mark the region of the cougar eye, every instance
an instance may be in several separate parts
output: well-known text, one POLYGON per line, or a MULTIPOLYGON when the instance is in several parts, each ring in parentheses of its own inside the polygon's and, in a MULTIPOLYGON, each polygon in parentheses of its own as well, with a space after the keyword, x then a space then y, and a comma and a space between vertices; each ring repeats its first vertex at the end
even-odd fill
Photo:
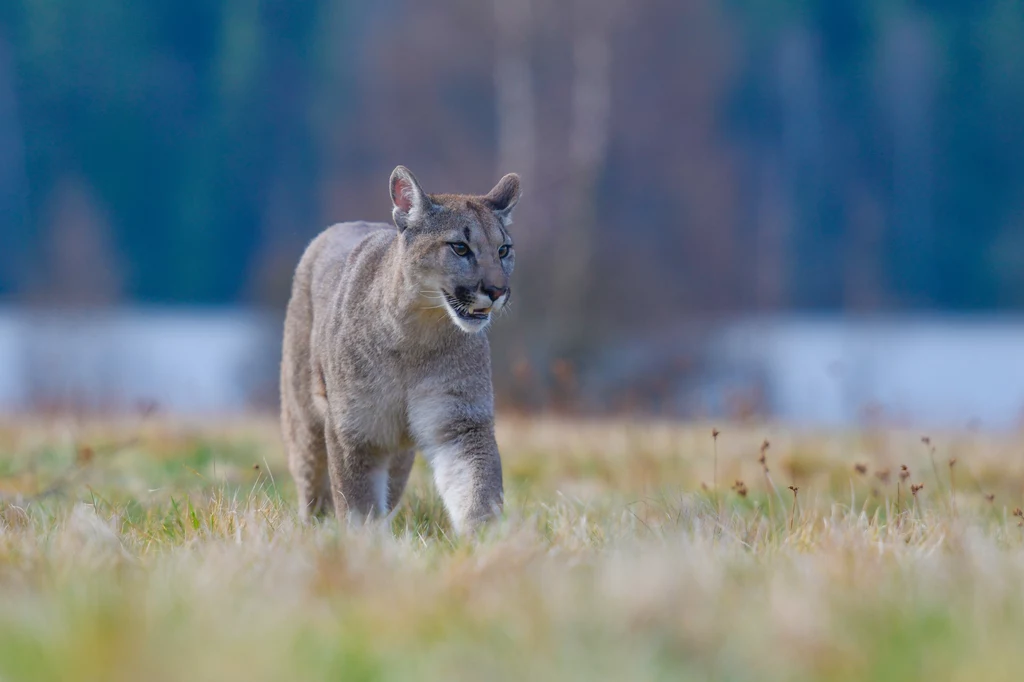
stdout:
POLYGON ((457 242, 453 243, 448 244, 457 256, 464 257, 470 254, 470 249, 468 245, 462 242, 457 242))
POLYGON ((509 255, 510 251, 510 245, 505 244, 498 248, 498 252, 499 258, 504 259, 509 255))

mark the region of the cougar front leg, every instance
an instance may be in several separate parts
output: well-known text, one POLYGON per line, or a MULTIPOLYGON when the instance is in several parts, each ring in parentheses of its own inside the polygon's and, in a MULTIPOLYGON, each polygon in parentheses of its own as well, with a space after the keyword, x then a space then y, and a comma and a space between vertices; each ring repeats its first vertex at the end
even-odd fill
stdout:
POLYGON ((455 531, 460 535, 471 531, 488 518, 501 512, 503 501, 503 489, 501 465, 492 424, 461 425, 441 430, 451 436, 423 449, 433 469, 435 482, 455 531))
POLYGON ((328 469, 334 506, 339 521, 362 523, 374 518, 386 516, 388 510, 388 500, 389 458, 368 447, 328 426, 327 440, 328 469))
POLYGON ((387 507, 389 513, 396 508, 406 487, 415 460, 415 451, 410 449, 394 453, 391 457, 389 466, 388 497, 387 507))

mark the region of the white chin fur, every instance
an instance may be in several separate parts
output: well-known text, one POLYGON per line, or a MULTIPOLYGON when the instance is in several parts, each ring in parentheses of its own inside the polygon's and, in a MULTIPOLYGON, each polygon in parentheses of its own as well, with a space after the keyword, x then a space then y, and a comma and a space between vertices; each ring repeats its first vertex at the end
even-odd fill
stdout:
POLYGON ((461 330, 468 333, 478 333, 483 331, 489 326, 491 319, 491 314, 486 319, 480 320, 465 319, 456 313, 446 301, 445 303, 445 309, 453 323, 461 330))

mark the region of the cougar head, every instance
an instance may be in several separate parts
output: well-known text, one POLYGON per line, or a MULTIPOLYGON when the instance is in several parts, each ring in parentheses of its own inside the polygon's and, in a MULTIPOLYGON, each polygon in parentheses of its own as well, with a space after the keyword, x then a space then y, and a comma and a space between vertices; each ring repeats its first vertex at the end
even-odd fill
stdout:
POLYGON ((416 287, 424 310, 443 310, 458 328, 469 333, 478 333, 487 328, 493 316, 507 305, 511 294, 510 277, 516 260, 513 242, 507 229, 511 222, 511 213, 521 195, 519 176, 513 173, 505 175, 488 194, 480 196, 470 195, 426 194, 412 173, 403 166, 398 166, 391 175, 390 190, 393 203, 393 218, 402 242, 403 266, 407 281, 416 287))

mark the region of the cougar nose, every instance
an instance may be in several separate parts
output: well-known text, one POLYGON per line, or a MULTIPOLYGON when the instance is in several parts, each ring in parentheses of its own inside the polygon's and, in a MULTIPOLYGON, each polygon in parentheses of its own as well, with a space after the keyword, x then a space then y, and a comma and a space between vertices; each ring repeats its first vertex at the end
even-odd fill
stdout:
POLYGON ((482 288, 484 293, 490 298, 492 302, 500 298, 508 292, 508 288, 503 288, 484 285, 482 288))

